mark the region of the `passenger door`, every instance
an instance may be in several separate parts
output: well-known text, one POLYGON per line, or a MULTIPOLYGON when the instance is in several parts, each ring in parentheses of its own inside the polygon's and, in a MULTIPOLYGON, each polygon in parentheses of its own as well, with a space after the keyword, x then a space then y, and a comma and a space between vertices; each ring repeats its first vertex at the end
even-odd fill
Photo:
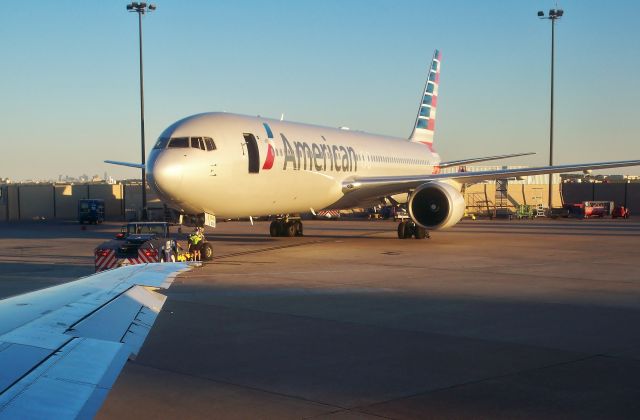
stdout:
POLYGON ((259 173, 260 163, 259 150, 258 146, 257 141, 254 135, 249 133, 245 133, 243 134, 245 142, 244 145, 245 145, 248 157, 248 173, 259 173))

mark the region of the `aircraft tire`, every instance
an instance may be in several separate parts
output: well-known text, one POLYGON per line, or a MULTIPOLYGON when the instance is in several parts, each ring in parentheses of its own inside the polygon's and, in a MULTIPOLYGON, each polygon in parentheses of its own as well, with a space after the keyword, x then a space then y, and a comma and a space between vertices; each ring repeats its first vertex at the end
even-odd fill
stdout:
POLYGON ((399 239, 404 239, 406 238, 406 234, 407 224, 406 222, 400 222, 397 229, 397 234, 399 239))
POLYGON ((201 251, 201 260, 205 261, 209 261, 213 259, 213 248, 210 243, 206 242, 202 244, 201 251))
POLYGON ((293 223, 289 222, 289 223, 284 224, 284 231, 285 235, 283 236, 292 237, 296 236, 297 228, 296 229, 296 224, 294 221, 293 223))
POLYGON ((297 221, 295 222, 296 228, 296 236, 298 236, 302 237, 303 235, 303 224, 301 221, 297 221))
POLYGON ((276 237, 281 236, 280 233, 282 229, 281 228, 281 223, 278 221, 272 221, 270 225, 270 229, 269 229, 271 238, 272 237, 276 237))
POLYGON ((425 239, 427 233, 425 228, 420 226, 416 226, 413 233, 415 239, 425 239))
POLYGON ((406 224, 405 231, 405 235, 404 239, 409 239, 413 237, 416 227, 416 225, 410 222, 407 222, 406 224))

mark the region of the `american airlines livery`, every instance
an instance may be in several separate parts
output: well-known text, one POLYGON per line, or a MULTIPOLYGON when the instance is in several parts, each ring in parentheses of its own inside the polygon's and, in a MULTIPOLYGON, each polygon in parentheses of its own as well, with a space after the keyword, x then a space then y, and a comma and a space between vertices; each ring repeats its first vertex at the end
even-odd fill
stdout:
MULTIPOLYGON (((277 215, 270 227, 270 236, 294 236, 302 234, 302 224, 297 214, 327 209, 361 208, 384 202, 406 205, 411 221, 399 223, 398 238, 424 238, 429 230, 448 228, 456 224, 463 216, 465 204, 461 189, 462 184, 495 179, 640 165, 640 160, 634 160, 472 172, 440 173, 440 169, 466 164, 525 155, 530 153, 513 154, 442 162, 434 147, 434 131, 442 53, 436 50, 432 59, 412 133, 408 140, 371 134, 363 132, 225 113, 207 113, 190 116, 174 123, 162 133, 150 154, 146 166, 148 182, 166 204, 186 215, 198 215, 200 219, 215 221, 215 217, 230 218, 277 215)), ((112 163, 141 168, 140 164, 106 161, 112 163)))

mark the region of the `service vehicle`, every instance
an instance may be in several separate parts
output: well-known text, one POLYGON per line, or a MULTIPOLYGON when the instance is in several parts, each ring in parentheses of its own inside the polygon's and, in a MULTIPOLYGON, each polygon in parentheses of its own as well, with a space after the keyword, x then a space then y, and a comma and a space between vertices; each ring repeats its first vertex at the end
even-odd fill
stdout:
POLYGON ((606 216, 611 216, 614 208, 615 207, 615 203, 611 201, 584 201, 584 218, 595 217, 602 218, 606 216))
POLYGON ((612 213, 612 218, 625 218, 625 219, 629 218, 630 214, 630 210, 624 206, 615 206, 612 213))
POLYGON ((102 223, 105 219, 105 203, 103 199, 79 199, 78 202, 78 220, 80 224, 86 223, 95 224, 102 223))
MULTIPOLYGON (((170 224, 163 222, 131 222, 122 228, 121 232, 117 234, 115 239, 103 243, 95 249, 95 268, 96 272, 127 265, 151 263, 173 262, 178 261, 182 251, 175 238, 171 237, 170 224)), ((207 260, 212 259, 213 251, 210 243, 204 241, 202 248, 202 259, 207 260)))

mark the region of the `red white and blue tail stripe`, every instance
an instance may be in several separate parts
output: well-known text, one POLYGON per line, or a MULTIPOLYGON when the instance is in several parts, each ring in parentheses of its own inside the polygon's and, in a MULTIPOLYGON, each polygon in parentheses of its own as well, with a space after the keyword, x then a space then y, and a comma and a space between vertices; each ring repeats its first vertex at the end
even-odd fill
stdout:
POLYGON ((428 76, 420 103, 418 113, 412 134, 409 139, 410 141, 424 143, 431 151, 435 153, 433 149, 433 139, 434 133, 439 81, 440 75, 441 55, 440 51, 435 50, 429 70, 428 76))

